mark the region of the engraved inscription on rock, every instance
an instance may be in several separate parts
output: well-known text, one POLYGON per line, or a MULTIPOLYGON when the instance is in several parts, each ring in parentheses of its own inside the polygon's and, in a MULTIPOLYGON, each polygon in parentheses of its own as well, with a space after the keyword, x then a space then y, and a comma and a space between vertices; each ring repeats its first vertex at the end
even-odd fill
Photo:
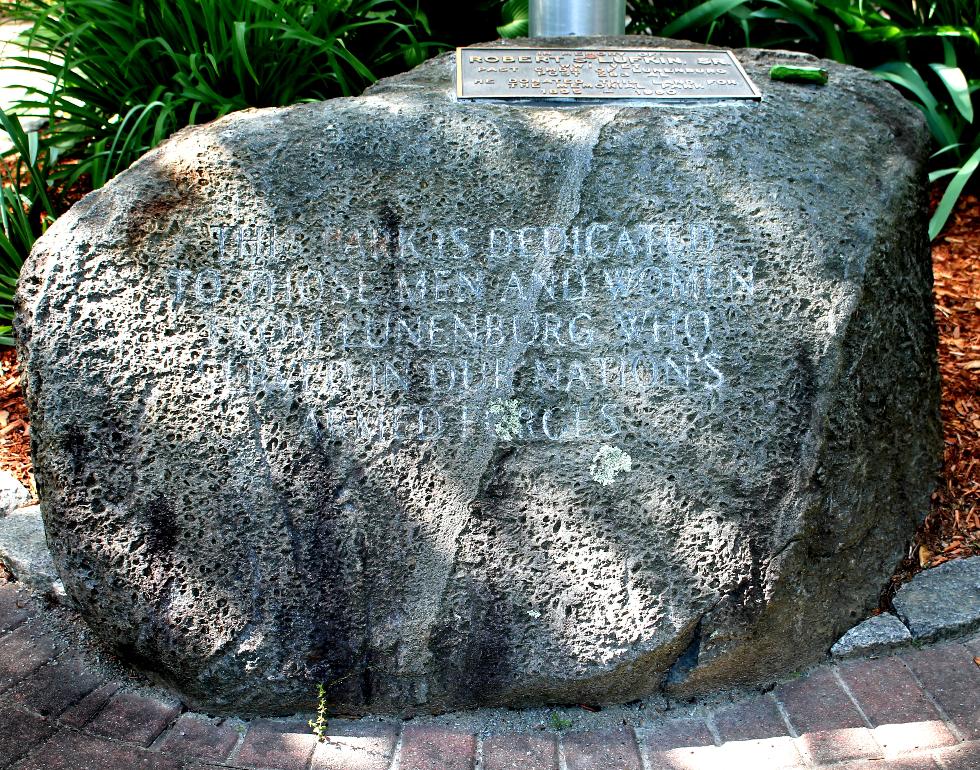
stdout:
POLYGON ((564 441, 612 442, 620 440, 629 403, 679 394, 709 402, 724 390, 731 366, 710 343, 734 323, 749 323, 757 291, 752 260, 717 260, 714 229, 706 225, 652 222, 633 225, 599 222, 573 226, 402 226, 383 232, 372 226, 326 228, 319 251, 322 262, 306 264, 298 257, 311 235, 273 224, 210 224, 192 258, 166 272, 166 288, 180 325, 177 336, 204 328, 214 345, 196 360, 197 371, 223 389, 254 395, 281 388, 297 398, 310 433, 359 442, 460 441, 488 432, 507 442, 564 441), (530 399, 511 398, 519 367, 530 399), (336 403, 355 390, 360 396, 356 406, 336 403))
POLYGON ((726 50, 610 48, 489 48, 469 47, 457 49, 456 93, 460 98, 579 99, 651 99, 674 100, 705 99, 759 99, 761 95, 733 53, 726 50))

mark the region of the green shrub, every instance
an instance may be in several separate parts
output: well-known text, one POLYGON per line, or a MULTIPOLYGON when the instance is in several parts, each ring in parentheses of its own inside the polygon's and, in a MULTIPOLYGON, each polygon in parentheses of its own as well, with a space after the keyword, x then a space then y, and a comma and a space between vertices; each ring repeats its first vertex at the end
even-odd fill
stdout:
POLYGON ((627 0, 627 16, 628 20, 627 31, 630 34, 660 35, 662 30, 671 22, 693 8, 700 4, 700 0, 675 0, 671 2, 660 2, 654 3, 647 0, 627 0))
POLYGON ((84 177, 96 188, 179 128, 209 120, 245 107, 277 106, 357 93, 378 77, 422 62, 431 48, 425 13, 405 0, 63 0, 16 0, 9 14, 32 25, 23 40, 29 52, 18 60, 22 68, 54 77, 54 92, 38 89, 17 108, 49 117, 51 138, 64 156, 78 162, 58 171, 67 186, 84 177))
POLYGON ((493 40, 502 35, 497 29, 508 20, 508 12, 503 10, 503 6, 509 2, 515 2, 527 6, 527 0, 469 0, 465 4, 465 12, 461 12, 461 0, 418 0, 418 6, 425 15, 430 33, 429 39, 435 41, 447 49, 493 40))
POLYGON ((0 131, 7 136, 13 147, 0 158, 0 345, 12 345, 13 294, 22 264, 34 243, 55 216, 54 193, 49 187, 49 170, 57 159, 56 151, 43 146, 36 132, 25 132, 17 118, 0 110, 0 131))

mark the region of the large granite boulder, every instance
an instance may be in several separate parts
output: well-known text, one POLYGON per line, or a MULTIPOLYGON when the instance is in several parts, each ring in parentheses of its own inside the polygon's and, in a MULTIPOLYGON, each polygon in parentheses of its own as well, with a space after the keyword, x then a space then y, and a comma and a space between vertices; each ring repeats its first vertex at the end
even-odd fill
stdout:
MULTIPOLYGON (((73 208, 38 242, 21 278, 17 330, 26 368, 37 482, 52 553, 67 590, 97 634, 126 659, 171 683, 198 709, 283 712, 310 706, 321 682, 334 712, 413 712, 492 704, 626 701, 665 688, 678 695, 766 680, 815 660, 872 605, 928 502, 941 450, 923 175, 930 142, 920 116, 892 87, 857 69, 831 65, 828 87, 770 82, 766 71, 785 54, 740 51, 764 99, 680 105, 461 103, 453 95, 453 58, 445 55, 354 98, 232 115, 182 132, 73 208)), ((680 45, 643 37, 564 42, 563 44, 680 45)))

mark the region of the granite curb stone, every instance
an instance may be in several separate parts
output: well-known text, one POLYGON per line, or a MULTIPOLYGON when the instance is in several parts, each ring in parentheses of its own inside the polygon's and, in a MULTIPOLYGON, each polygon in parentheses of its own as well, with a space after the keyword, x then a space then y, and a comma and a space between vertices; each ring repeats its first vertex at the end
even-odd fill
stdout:
POLYGON ((900 588, 893 598, 893 604, 898 615, 909 629, 913 638, 918 641, 935 641, 959 634, 969 633, 980 628, 980 555, 966 558, 954 559, 915 575, 911 581, 900 588))
POLYGON ((4 470, 0 470, 0 518, 7 515, 14 510, 22 505, 30 499, 30 494, 26 488, 21 484, 19 480, 8 471, 4 470))
POLYGON ((845 659, 850 657, 863 656, 885 651, 911 642, 912 636, 908 628, 894 615, 884 613, 865 620, 845 633, 831 648, 831 655, 836 658, 845 659))
POLYGON ((19 583, 61 602, 67 601, 63 585, 54 565, 47 543, 40 506, 32 505, 11 510, 6 516, 0 517, 0 560, 10 571, 19 583))

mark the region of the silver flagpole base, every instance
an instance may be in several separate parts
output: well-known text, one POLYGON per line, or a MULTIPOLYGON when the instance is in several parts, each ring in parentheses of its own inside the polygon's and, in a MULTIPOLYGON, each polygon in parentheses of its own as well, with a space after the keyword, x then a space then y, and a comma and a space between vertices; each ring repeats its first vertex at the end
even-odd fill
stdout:
POLYGON ((547 37, 573 35, 592 36, 623 35, 625 31, 625 0, 530 0, 529 9, 529 25, 531 37, 547 37))

